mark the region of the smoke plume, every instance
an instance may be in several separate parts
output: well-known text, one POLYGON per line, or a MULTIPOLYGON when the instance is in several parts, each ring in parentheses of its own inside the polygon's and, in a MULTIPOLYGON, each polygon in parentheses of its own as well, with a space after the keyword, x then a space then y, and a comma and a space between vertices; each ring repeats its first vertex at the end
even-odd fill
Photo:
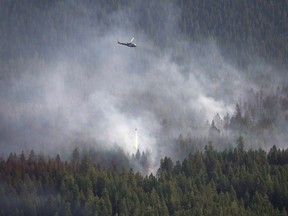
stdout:
MULTIPOLYGON (((222 117, 227 113, 233 113, 235 103, 244 97, 243 91, 250 88, 260 89, 260 84, 251 71, 271 77, 265 68, 252 64, 245 72, 225 60, 213 38, 206 38, 197 43, 190 41, 179 31, 178 24, 181 12, 176 5, 168 4, 166 8, 159 9, 157 2, 149 20, 144 19, 140 3, 104 12, 88 1, 81 3, 70 3, 74 1, 56 1, 44 10, 33 10, 27 17, 27 25, 15 32, 12 28, 21 5, 16 2, 6 18, 7 25, 11 25, 11 30, 1 42, 10 53, 1 52, 0 109, 1 156, 6 156, 12 151, 18 152, 31 149, 48 153, 71 152, 76 146, 85 147, 98 147, 109 149, 119 146, 129 154, 135 154, 135 127, 139 132, 137 140, 140 151, 150 150, 153 161, 159 161, 159 157, 174 155, 170 146, 172 140, 181 134, 186 137, 199 136, 207 136, 206 121, 211 122, 217 113, 222 117), (143 21, 159 32, 155 38, 137 27, 143 21), (135 37, 136 49, 118 45, 117 41, 126 42, 135 37), (18 43, 16 48, 10 44, 14 33, 17 39, 21 33, 23 44, 18 43)), ((3 14, 8 7, 8 3, 1 6, 3 14)))

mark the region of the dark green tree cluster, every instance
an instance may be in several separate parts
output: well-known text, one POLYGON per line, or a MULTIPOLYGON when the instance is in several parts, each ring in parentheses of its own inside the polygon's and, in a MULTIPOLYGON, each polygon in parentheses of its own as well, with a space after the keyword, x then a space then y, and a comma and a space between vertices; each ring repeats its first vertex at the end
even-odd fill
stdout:
POLYGON ((98 165, 94 165, 91 158, 88 154, 81 156, 76 148, 72 153, 72 161, 63 161, 58 154, 54 159, 35 154, 32 150, 29 155, 23 153, 19 155, 11 154, 6 160, 0 159, 0 215, 283 215, 287 215, 288 205, 288 150, 281 150, 274 147, 267 153, 262 150, 245 150, 242 137, 238 137, 237 148, 216 152, 211 144, 206 146, 204 152, 198 152, 191 154, 181 162, 174 163, 169 157, 162 158, 156 176, 152 174, 145 176, 135 172, 131 169, 115 170, 111 168, 104 168, 98 165))

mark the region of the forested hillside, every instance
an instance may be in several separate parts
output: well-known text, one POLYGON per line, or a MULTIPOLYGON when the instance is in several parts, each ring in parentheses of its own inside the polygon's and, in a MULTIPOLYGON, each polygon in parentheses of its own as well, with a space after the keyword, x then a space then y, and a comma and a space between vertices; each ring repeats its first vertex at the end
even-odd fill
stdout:
POLYGON ((268 154, 262 150, 251 150, 247 151, 243 150, 244 145, 240 137, 236 148, 218 152, 214 150, 212 145, 205 146, 205 152, 198 152, 190 155, 182 161, 173 162, 168 156, 161 160, 160 167, 156 175, 143 176, 130 169, 115 170, 112 160, 110 167, 104 168, 99 165, 92 164, 92 155, 86 154, 82 156, 74 150, 70 161, 62 161, 59 155, 54 158, 37 155, 32 151, 27 155, 23 153, 21 155, 11 154, 7 160, 0 159, 0 198, 0 215, 198 215, 273 215, 286 216, 288 208, 288 150, 280 150, 275 147, 271 148, 268 154))
POLYGON ((51 1, 43 0, 36 1, 28 0, 23 1, 5 0, 1 2, 0 13, 1 18, 0 25, 1 57, 13 57, 24 54, 45 53, 52 51, 70 41, 73 34, 73 43, 78 43, 86 39, 86 36, 97 28, 104 32, 106 28, 114 24, 127 26, 126 21, 130 20, 130 25, 138 31, 146 34, 159 45, 163 48, 185 38, 191 41, 205 41, 208 37, 216 40, 224 55, 239 65, 244 67, 251 62, 251 58, 259 57, 269 62, 287 66, 288 52, 288 0, 271 1, 267 0, 261 1, 238 0, 229 2, 222 0, 218 1, 204 0, 185 1, 181 0, 159 1, 132 1, 128 0, 112 1, 59 1, 55 0, 51 1), (91 32, 86 32, 89 27, 91 32), (115 14, 117 14, 117 18, 115 21, 115 14))
POLYGON ((251 53, 262 56, 267 61, 271 60, 281 64, 282 63, 287 65, 288 47, 288 21, 288 4, 287 0, 273 1, 266 0, 262 1, 237 0, 228 2, 224 0, 217 1, 207 0, 197 0, 188 2, 180 0, 183 13, 181 19, 181 26, 182 30, 198 40, 206 36, 215 37, 223 49, 227 56, 231 55, 236 58, 240 65, 245 66, 251 57, 251 53))
POLYGON ((222 215, 287 215, 288 207, 288 34, 288 0, 195 0, 191 1, 173 0, 0 0, 0 215, 222 215), (127 42, 133 38, 138 47, 131 48, 120 45, 116 41, 127 42))

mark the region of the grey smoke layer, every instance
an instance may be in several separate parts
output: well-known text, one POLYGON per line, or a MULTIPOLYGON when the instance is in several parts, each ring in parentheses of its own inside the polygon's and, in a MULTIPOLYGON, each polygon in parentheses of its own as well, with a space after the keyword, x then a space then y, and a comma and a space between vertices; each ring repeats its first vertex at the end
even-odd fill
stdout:
MULTIPOLYGON (((62 152, 71 154, 73 148, 80 145, 84 147, 98 147, 109 149, 117 145, 130 154, 136 153, 134 128, 138 128, 139 148, 142 151, 150 150, 154 161, 165 155, 173 155, 169 142, 180 134, 187 136, 207 136, 206 120, 210 122, 218 112, 222 117, 228 112, 233 114, 235 103, 242 99, 244 90, 251 88, 257 89, 261 86, 252 71, 258 74, 263 73, 266 77, 271 75, 264 66, 255 63, 246 71, 241 71, 225 61, 213 39, 207 38, 200 44, 189 41, 178 31, 177 24, 180 12, 174 5, 168 5, 162 14, 154 13, 153 24, 160 31, 164 41, 152 39, 144 32, 135 27, 140 20, 139 16, 140 6, 136 5, 102 15, 102 21, 95 19, 95 23, 91 22, 86 23, 83 17, 88 13, 99 15, 100 11, 86 3, 75 9, 70 1, 57 2, 46 10, 32 14, 28 21, 34 20, 34 26, 43 31, 43 38, 47 34, 47 43, 42 44, 41 50, 47 50, 44 56, 36 54, 39 47, 33 47, 33 43, 23 45, 30 50, 31 56, 0 61, 1 65, 0 96, 0 139, 1 156, 6 156, 12 151, 18 152, 31 149, 49 153, 62 152), (117 41, 128 41, 135 36, 136 49, 118 45, 117 41), (63 23, 65 18, 66 31, 58 26, 57 22, 63 23), (61 36, 61 31, 65 32, 65 40, 58 41, 61 36), (67 17, 60 17, 64 11, 67 17), (42 30, 40 22, 44 22, 42 30), (157 16, 166 18, 160 20, 157 16), (49 24, 46 18, 53 22, 49 24), (52 32, 54 25, 56 33, 52 32), (168 47, 163 46, 166 42, 168 47)), ((33 29, 27 28, 25 35, 33 36, 33 29)), ((36 40, 39 34, 35 34, 36 40)))

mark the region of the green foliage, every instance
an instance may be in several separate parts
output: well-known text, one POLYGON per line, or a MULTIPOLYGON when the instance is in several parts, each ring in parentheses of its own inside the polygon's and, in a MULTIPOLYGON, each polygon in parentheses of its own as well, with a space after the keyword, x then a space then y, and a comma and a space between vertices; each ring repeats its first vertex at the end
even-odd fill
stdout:
POLYGON ((211 143, 205 147, 205 152, 198 152, 187 157, 182 162, 178 161, 174 164, 170 158, 166 157, 160 161, 160 166, 156 177, 152 174, 148 176, 143 176, 130 170, 121 172, 110 168, 104 169, 92 163, 88 156, 84 156, 80 165, 80 172, 75 167, 75 161, 67 162, 61 161, 59 155, 48 161, 37 159, 41 157, 33 153, 33 160, 25 155, 11 154, 6 161, 2 160, 0 164, 0 197, 1 215, 147 215, 287 215, 288 205, 288 165, 285 161, 287 150, 280 150, 273 146, 267 155, 262 149, 245 151, 244 146, 244 140, 239 136, 237 148, 217 152, 211 143))

